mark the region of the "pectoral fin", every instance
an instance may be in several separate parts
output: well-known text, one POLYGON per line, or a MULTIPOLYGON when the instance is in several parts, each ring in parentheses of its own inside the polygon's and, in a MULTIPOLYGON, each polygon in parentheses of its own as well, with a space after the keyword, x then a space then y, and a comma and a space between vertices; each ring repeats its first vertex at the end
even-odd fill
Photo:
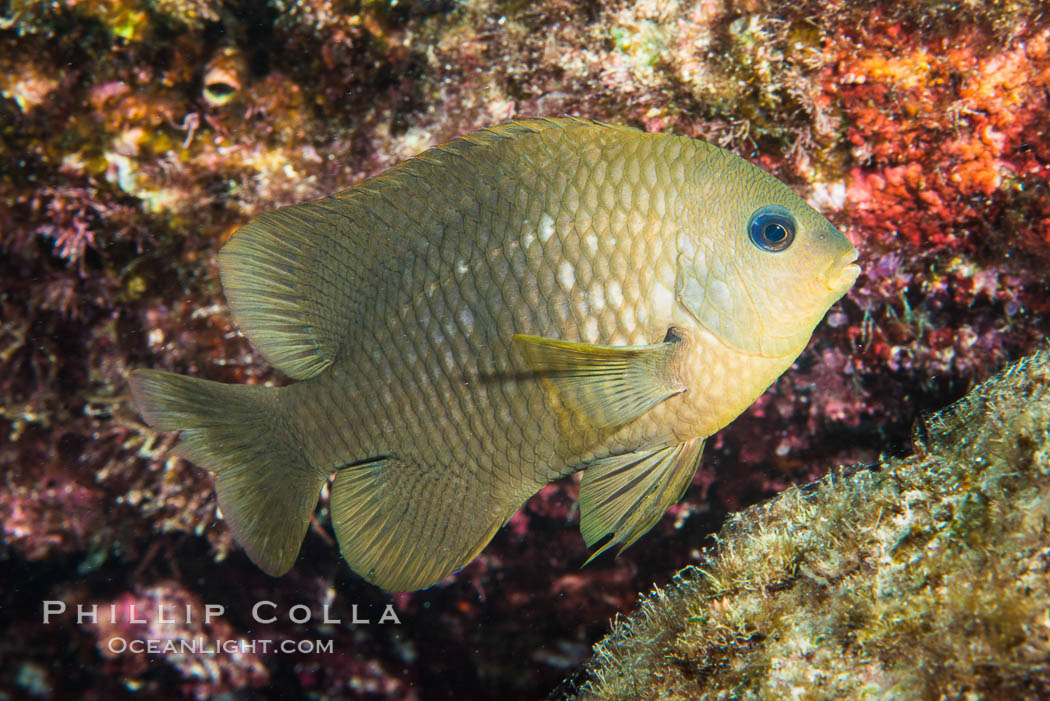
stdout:
POLYGON ((656 523, 670 505, 677 502, 690 483, 696 470, 704 439, 699 438, 682 444, 649 451, 640 451, 607 457, 590 463, 585 469, 580 489, 581 533, 587 545, 592 546, 608 534, 613 536, 586 561, 585 565, 614 544, 621 543, 620 553, 643 535, 656 523))
POLYGON ((637 346, 608 346, 574 343, 527 335, 516 334, 514 340, 532 371, 542 376, 563 406, 583 416, 598 428, 612 428, 633 420, 663 400, 685 390, 685 386, 675 375, 673 361, 679 345, 674 339, 655 345, 637 346))

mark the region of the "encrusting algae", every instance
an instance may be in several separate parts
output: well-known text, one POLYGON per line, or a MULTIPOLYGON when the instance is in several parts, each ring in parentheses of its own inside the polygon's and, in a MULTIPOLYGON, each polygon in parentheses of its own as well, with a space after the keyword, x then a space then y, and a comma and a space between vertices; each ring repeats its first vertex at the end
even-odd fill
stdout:
POLYGON ((1050 351, 1043 350, 1012 365, 956 403, 917 425, 914 455, 865 468, 840 470, 805 488, 792 487, 775 498, 731 517, 697 567, 684 568, 667 588, 653 592, 630 617, 617 621, 579 678, 565 683, 558 698, 591 701, 618 699, 943 698, 1022 699, 1047 698, 1050 693, 1050 640, 1047 520, 1050 515, 1050 351))
POLYGON ((323 484, 335 472, 329 507, 342 554, 357 574, 387 590, 412 590, 431 586, 473 559, 525 500, 549 482, 582 469, 581 530, 588 545, 629 545, 646 532, 691 482, 705 438, 729 423, 790 366, 831 304, 851 287, 859 273, 854 245, 781 182, 738 157, 700 141, 573 119, 536 119, 503 125, 451 141, 335 196, 263 214, 236 232, 218 256, 223 287, 237 324, 273 365, 300 383, 281 388, 221 384, 160 371, 138 370, 130 376, 136 404, 153 428, 181 431, 180 454, 215 472, 219 505, 237 539, 262 570, 279 576, 293 565, 323 484))

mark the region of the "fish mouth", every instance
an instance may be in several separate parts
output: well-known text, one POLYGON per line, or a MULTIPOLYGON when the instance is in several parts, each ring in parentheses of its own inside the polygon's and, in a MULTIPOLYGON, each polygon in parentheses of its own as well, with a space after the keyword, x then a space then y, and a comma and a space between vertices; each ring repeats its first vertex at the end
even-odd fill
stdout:
POLYGON ((859 255, 858 251, 854 248, 832 263, 821 277, 821 281, 827 289, 840 295, 852 287, 862 271, 860 267, 854 263, 859 255))

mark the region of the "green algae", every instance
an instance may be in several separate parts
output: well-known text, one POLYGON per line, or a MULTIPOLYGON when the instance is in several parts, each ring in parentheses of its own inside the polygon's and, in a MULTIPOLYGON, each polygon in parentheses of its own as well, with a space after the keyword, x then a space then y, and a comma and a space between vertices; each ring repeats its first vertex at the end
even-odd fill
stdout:
POLYGON ((730 517, 701 566, 683 569, 666 589, 654 591, 629 618, 617 621, 586 667, 578 699, 953 698, 1032 698, 1050 692, 1050 437, 1050 351, 1042 350, 1006 369, 961 400, 916 426, 913 455, 905 459, 885 458, 877 466, 839 469, 815 484, 787 490, 777 498, 730 517))

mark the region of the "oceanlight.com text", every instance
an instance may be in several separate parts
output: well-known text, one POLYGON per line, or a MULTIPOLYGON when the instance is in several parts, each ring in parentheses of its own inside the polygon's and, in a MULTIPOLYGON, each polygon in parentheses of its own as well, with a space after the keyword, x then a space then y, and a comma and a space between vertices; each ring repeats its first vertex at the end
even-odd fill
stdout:
POLYGON ((333 640, 282 640, 260 639, 255 640, 233 639, 211 639, 202 636, 190 639, 147 639, 114 637, 105 642, 109 652, 116 655, 128 653, 135 654, 188 654, 192 655, 231 654, 267 654, 271 653, 292 654, 302 654, 333 653, 333 640))

